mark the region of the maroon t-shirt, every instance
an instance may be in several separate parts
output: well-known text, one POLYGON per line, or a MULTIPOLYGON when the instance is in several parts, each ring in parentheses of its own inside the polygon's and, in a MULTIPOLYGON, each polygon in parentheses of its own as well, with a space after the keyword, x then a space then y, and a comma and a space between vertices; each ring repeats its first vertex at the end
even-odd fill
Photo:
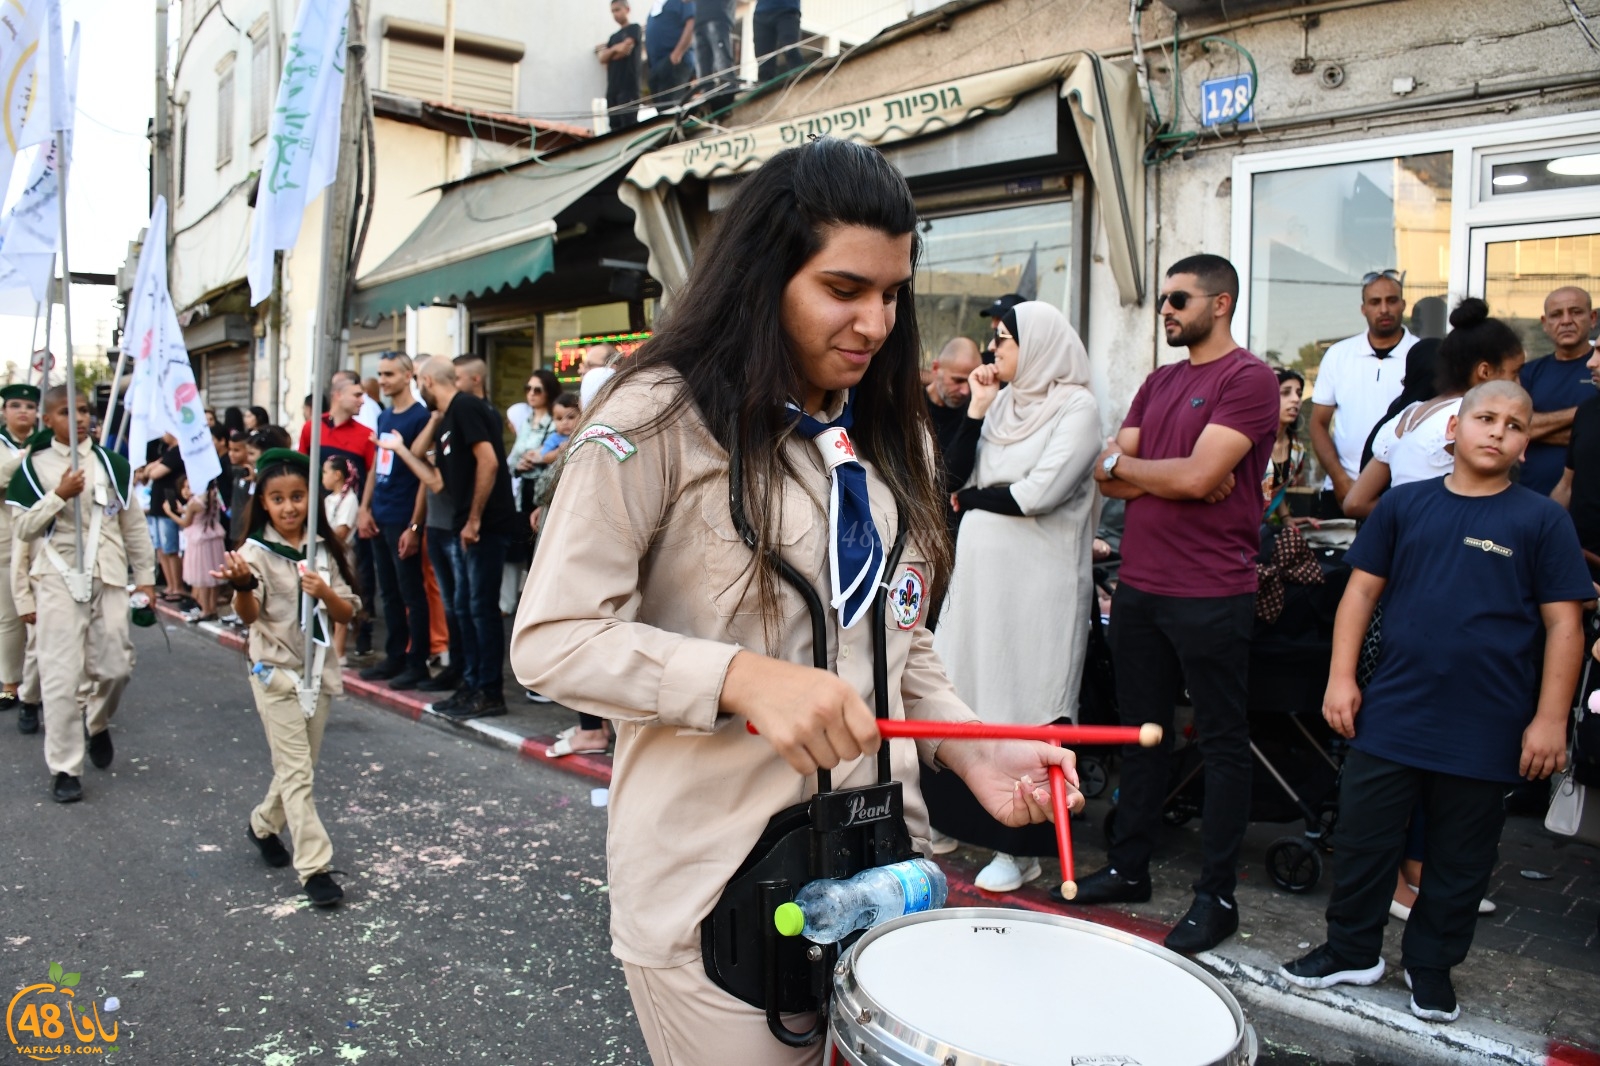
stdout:
POLYGON ((1242 433, 1256 443, 1234 469, 1235 487, 1227 498, 1215 504, 1194 500, 1167 500, 1148 494, 1127 502, 1120 580, 1146 593, 1186 598, 1219 597, 1255 593, 1257 586, 1256 561, 1263 513, 1259 487, 1269 461, 1279 422, 1278 384, 1273 370, 1247 350, 1238 347, 1220 359, 1197 367, 1186 361, 1160 368, 1148 376, 1133 400, 1123 427, 1140 429, 1139 458, 1153 460, 1189 457, 1206 426, 1220 424, 1242 433))

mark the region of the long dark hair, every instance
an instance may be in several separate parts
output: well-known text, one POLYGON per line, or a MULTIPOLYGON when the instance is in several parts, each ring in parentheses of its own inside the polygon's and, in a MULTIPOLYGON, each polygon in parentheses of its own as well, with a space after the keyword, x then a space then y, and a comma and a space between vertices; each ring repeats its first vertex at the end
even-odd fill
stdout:
MULTIPOLYGON (((1291 380, 1298 382, 1303 402, 1306 382, 1304 376, 1300 371, 1290 368, 1277 368, 1275 372, 1280 391, 1285 382, 1291 380)), ((1298 440, 1299 417, 1289 425, 1286 435, 1292 447, 1298 440)))
POLYGON ((1475 369, 1481 363, 1487 363, 1498 369, 1504 361, 1524 351, 1522 341, 1506 322, 1490 317, 1487 303, 1478 297, 1463 298, 1448 317, 1453 330, 1442 339, 1439 349, 1438 384, 1440 394, 1463 394, 1475 384, 1475 369))
MULTIPOLYGON (((668 367, 679 374, 711 435, 728 451, 741 453, 745 503, 763 556, 777 543, 783 482, 798 475, 784 448, 794 429, 784 405, 803 394, 804 384, 780 316, 786 284, 824 247, 828 226, 860 226, 894 237, 917 233, 917 209, 905 180, 875 148, 823 137, 776 155, 743 183, 709 238, 701 245, 686 285, 678 292, 652 337, 629 359, 607 391, 610 396, 635 375, 668 367)), ((933 572, 932 603, 941 601, 953 556, 945 521, 946 506, 935 475, 931 432, 920 376, 920 345, 911 286, 898 290, 895 324, 854 391, 852 441, 893 493, 901 525, 925 556, 933 572)), ((777 589, 771 566, 756 568, 760 607, 769 621, 777 616, 777 589)), ((913 268, 920 252, 920 240, 912 240, 913 268)), ((887 547, 896 531, 879 530, 887 547)))
POLYGON ((319 539, 343 579, 352 590, 359 589, 345 546, 335 537, 327 535, 333 529, 326 507, 326 495, 318 484, 313 487, 305 467, 287 462, 272 462, 256 474, 256 491, 251 497, 246 521, 247 537, 260 537, 270 524, 270 518, 263 500, 269 483, 281 477, 292 476, 306 482, 308 493, 317 500, 319 539))

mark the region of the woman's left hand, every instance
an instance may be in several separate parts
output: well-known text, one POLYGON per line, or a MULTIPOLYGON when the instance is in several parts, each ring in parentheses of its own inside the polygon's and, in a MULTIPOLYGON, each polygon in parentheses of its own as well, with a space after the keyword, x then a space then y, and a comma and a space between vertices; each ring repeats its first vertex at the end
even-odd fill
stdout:
POLYGON ((1032 741, 969 741, 947 740, 938 749, 938 759, 960 776, 979 803, 1001 824, 1014 827, 1054 820, 1049 787, 1049 766, 1062 766, 1068 785, 1069 807, 1075 811, 1083 809, 1085 799, 1079 790, 1074 751, 1053 745, 1032 741))
POLYGON ((314 570, 308 568, 302 571, 300 583, 302 592, 310 595, 316 600, 324 600, 331 590, 325 580, 314 570))

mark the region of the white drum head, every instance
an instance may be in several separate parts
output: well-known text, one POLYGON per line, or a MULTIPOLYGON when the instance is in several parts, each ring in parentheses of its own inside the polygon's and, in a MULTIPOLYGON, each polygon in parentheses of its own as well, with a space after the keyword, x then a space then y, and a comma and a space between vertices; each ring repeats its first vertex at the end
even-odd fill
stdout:
POLYGON ((1240 1029, 1229 1007, 1208 985, 1176 963, 1118 932, 1028 919, 954 917, 895 927, 858 946, 853 959, 854 977, 862 993, 900 1021, 938 1041, 1009 1066, 1061 1066, 1072 1063, 1126 1063, 1132 1066, 1194 1066, 1223 1060, 1240 1041, 1240 1029))

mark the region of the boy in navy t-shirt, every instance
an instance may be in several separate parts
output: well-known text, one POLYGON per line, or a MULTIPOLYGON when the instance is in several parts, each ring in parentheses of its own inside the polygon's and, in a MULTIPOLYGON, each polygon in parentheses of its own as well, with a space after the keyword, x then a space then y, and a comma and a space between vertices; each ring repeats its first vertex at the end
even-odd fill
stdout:
POLYGON ((1454 469, 1448 476, 1403 486, 1385 494, 1345 558, 1354 569, 1337 616, 1324 717, 1352 745, 1343 770, 1334 858, 1335 884, 1327 911, 1327 942, 1280 971, 1292 982, 1306 988, 1375 983, 1384 973, 1383 930, 1413 803, 1423 803, 1428 829, 1422 886, 1402 940, 1402 960, 1414 1015, 1429 1021, 1453 1021, 1460 1013, 1448 973, 1469 951, 1478 907, 1495 864, 1508 784, 1547 777, 1564 765, 1567 721, 1583 653, 1581 604, 1595 595, 1571 522, 1558 504, 1509 480, 1509 470, 1526 450, 1533 413, 1531 398, 1518 384, 1489 382, 1468 392, 1447 431, 1455 443, 1454 469), (1384 610, 1379 662, 1364 693, 1354 680, 1361 643, 1380 599, 1384 610))

